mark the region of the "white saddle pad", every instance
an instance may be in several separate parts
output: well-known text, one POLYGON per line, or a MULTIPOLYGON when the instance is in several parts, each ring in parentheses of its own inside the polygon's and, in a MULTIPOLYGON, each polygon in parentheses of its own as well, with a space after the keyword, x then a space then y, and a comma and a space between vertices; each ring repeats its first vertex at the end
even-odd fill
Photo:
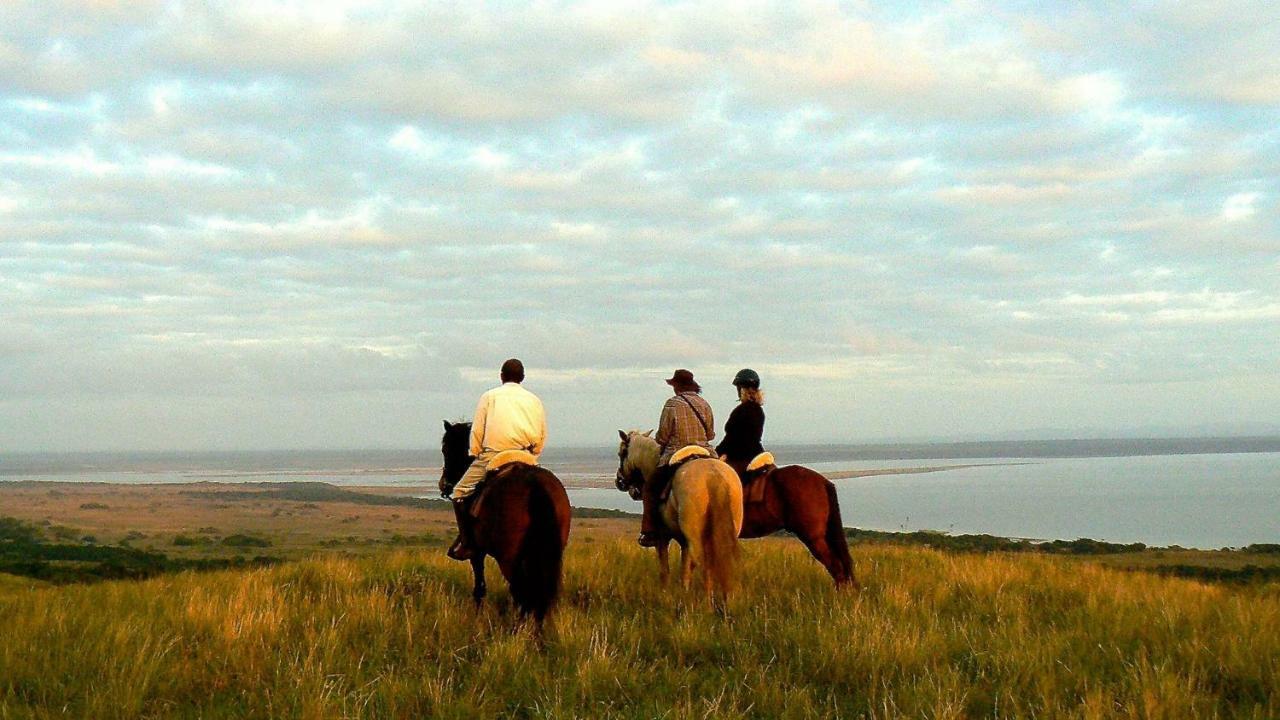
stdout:
POLYGON ((751 472, 767 466, 776 464, 772 454, 766 451, 759 454, 750 462, 746 468, 746 472, 751 472))
POLYGON ((680 463, 684 461, 701 457, 711 457, 711 452, 703 447, 695 445, 690 445, 680 449, 673 454, 669 462, 672 465, 680 463))
POLYGON ((524 450, 507 450, 498 453, 492 457, 486 466, 487 471, 494 471, 506 465, 514 463, 521 463, 533 466, 538 465, 538 457, 524 450))

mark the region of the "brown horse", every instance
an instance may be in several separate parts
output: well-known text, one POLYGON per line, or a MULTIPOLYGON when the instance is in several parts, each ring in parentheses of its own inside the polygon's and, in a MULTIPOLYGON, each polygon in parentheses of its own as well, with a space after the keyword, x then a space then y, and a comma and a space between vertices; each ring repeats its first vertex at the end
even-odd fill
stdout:
MULTIPOLYGON (((484 558, 492 555, 509 585, 513 601, 523 615, 533 615, 539 626, 555 604, 561 588, 563 556, 570 529, 570 506, 564 487, 555 475, 542 467, 513 463, 490 475, 479 492, 483 493, 478 516, 474 518, 473 536, 475 552, 471 560, 474 579, 473 598, 478 605, 486 595, 484 558)), ((469 453, 470 422, 452 423, 445 421, 442 448, 444 459, 441 482, 441 491, 450 491, 475 459, 469 453)))
MULTIPOLYGON (((718 598, 722 603, 732 588, 738 562, 738 535, 743 523, 741 485, 730 466, 713 457, 684 461, 672 478, 670 495, 659 511, 662 519, 681 548, 681 577, 683 586, 689 588, 694 568, 701 568, 704 590, 714 603, 718 598)), ((657 470, 660 454, 658 443, 646 434, 618 431, 622 440, 619 449, 618 487, 638 499, 640 488, 657 470)), ((657 544, 661 577, 664 582, 668 579, 668 540, 657 544)))
POLYGON ((743 492, 748 498, 744 508, 744 521, 740 537, 745 539, 762 537, 783 529, 796 535, 833 578, 837 586, 858 587, 842 522, 834 484, 816 471, 797 465, 778 467, 767 465, 754 472, 746 472, 747 463, 730 462, 748 490, 743 492), (764 483, 761 500, 751 501, 758 494, 751 492, 754 483, 764 483))

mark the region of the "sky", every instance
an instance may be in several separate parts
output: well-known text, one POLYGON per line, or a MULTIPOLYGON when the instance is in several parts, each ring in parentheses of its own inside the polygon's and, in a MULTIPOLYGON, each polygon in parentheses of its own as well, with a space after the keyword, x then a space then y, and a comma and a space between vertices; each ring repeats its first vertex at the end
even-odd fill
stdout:
POLYGON ((39 1, 0 4, 0 451, 435 447, 443 419, 466 419, 506 357, 520 357, 548 412, 552 445, 608 445, 618 429, 654 426, 674 368, 693 369, 722 422, 735 401, 730 379, 741 366, 759 370, 766 394, 767 442, 1242 432, 1280 428, 1280 41, 1280 7, 1270 2, 647 3, 181 3, 39 1))

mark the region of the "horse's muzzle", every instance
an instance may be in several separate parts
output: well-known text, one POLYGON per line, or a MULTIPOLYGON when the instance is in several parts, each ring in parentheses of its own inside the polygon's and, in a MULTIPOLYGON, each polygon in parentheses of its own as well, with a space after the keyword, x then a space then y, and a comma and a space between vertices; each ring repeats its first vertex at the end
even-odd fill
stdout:
POLYGON ((615 483, 616 487, 619 491, 628 492, 627 478, 619 470, 616 475, 615 483))

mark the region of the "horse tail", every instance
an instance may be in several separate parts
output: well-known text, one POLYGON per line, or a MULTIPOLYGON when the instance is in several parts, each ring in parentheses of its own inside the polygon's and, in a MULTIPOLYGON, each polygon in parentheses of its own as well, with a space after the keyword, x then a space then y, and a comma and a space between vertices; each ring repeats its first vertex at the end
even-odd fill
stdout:
POLYGON ((540 624, 554 606, 561 588, 565 533, 561 530, 561 521, 568 522, 568 509, 567 498, 561 498, 563 507, 558 513, 556 498, 552 497, 553 482, 535 476, 530 479, 529 506, 529 524, 516 555, 510 583, 512 598, 522 613, 531 614, 540 624))
POLYGON ((853 562, 850 553, 847 540, 840 513, 835 485, 828 480, 825 484, 828 500, 828 513, 826 535, 827 544, 835 559, 844 570, 844 577, 837 580, 837 585, 847 581, 857 588, 858 583, 854 575, 853 562))
POLYGON ((703 527, 702 539, 704 563, 704 572, 708 573, 723 597, 728 595, 732 589, 739 550, 733 511, 733 499, 730 495, 727 485, 723 482, 711 482, 708 489, 709 497, 707 517, 703 527))

